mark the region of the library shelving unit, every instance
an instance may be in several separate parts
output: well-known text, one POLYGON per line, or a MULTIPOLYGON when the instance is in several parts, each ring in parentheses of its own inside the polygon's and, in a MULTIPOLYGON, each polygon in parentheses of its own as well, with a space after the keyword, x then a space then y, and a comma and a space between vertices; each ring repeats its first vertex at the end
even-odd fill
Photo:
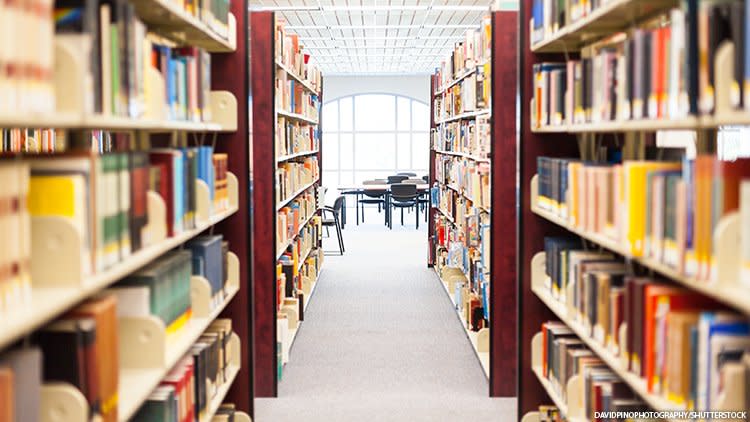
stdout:
POLYGON ((456 65, 447 64, 431 80, 432 98, 430 168, 431 201, 430 218, 432 223, 428 226, 429 256, 428 265, 433 267, 458 311, 459 319, 466 329, 467 336, 489 381, 489 395, 494 396, 515 396, 516 365, 512 357, 516 348, 515 320, 516 228, 506 222, 516 220, 516 195, 514 169, 516 164, 516 110, 514 102, 504 100, 516 97, 516 10, 494 10, 484 19, 477 36, 472 30, 450 60, 456 65), (467 43, 483 43, 485 47, 472 47, 475 55, 464 61, 467 43), (488 308, 484 315, 473 317, 467 309, 488 308), (458 254, 449 250, 460 245, 458 254))
MULTIPOLYGON (((127 28, 155 34, 168 45, 192 51, 195 46, 211 54, 211 78, 198 83, 210 83, 213 90, 201 101, 203 110, 211 112, 211 118, 169 119, 165 108, 169 95, 164 76, 152 66, 128 82, 129 86, 140 83, 151 89, 140 117, 128 117, 128 113, 94 112, 87 98, 91 93, 89 65, 92 57, 100 63, 100 55, 88 56, 74 48, 92 34, 52 34, 52 22, 34 22, 50 27, 49 39, 43 40, 54 66, 47 84, 54 106, 24 111, 7 108, 0 109, 0 128, 11 130, 22 128, 54 128, 59 138, 67 138, 69 133, 92 130, 126 134, 131 141, 118 151, 148 151, 153 144, 172 148, 205 145, 205 140, 213 138, 214 153, 227 153, 227 202, 219 207, 212 199, 213 188, 202 180, 195 180, 195 226, 168 235, 170 208, 165 196, 149 189, 146 195, 147 223, 142 232, 143 243, 138 250, 103 269, 83 269, 80 257, 89 252, 81 231, 67 220, 59 217, 35 216, 30 219, 30 282, 25 303, 8 313, 0 312, 0 357, 19 346, 23 349, 36 332, 85 301, 175 249, 183 249, 185 243, 203 234, 222 234, 229 243, 226 265, 227 282, 222 297, 212 296, 212 287, 204 276, 192 276, 190 280, 190 311, 182 327, 174 330, 157 317, 120 317, 117 322, 118 353, 117 420, 129 421, 153 391, 190 350, 213 321, 220 317, 231 318, 234 332, 227 340, 232 354, 225 383, 219 386, 199 419, 209 422, 225 399, 236 403, 240 420, 249 420, 247 413, 252 413, 252 384, 249 367, 252 343, 249 304, 249 231, 247 110, 246 101, 236 99, 247 97, 246 78, 235 78, 227 69, 247 68, 246 45, 246 7, 243 2, 230 2, 226 21, 201 19, 172 2, 161 0, 140 0, 132 2, 135 9, 127 28)), ((70 384, 52 382, 41 385, 40 420, 87 421, 90 417, 89 404, 81 392, 70 384)), ((3 136, 3 164, 36 159, 27 146, 17 149, 3 136)), ((52 164, 68 155, 46 154, 45 160, 52 164)), ((87 221, 89 232, 99 222, 87 221)), ((16 91, 19 100, 30 92, 16 91)))
MULTIPOLYGON (((560 23, 544 22, 543 1, 522 2, 520 13, 520 83, 521 125, 518 142, 520 191, 518 282, 519 324, 518 419, 529 422, 539 420, 539 406, 553 403, 568 420, 587 420, 583 404, 584 382, 578 374, 561 387, 568 393, 564 401, 541 373, 543 340, 539 329, 544 321, 557 320, 565 324, 632 392, 647 407, 657 411, 694 410, 650 383, 660 383, 632 371, 627 339, 634 329, 625 322, 612 330, 616 341, 602 341, 582 320, 573 304, 561 302, 550 293, 544 238, 550 236, 578 237, 592 250, 603 251, 621 259, 627 266, 626 274, 655 280, 701 300, 695 309, 722 309, 745 321, 750 314, 749 292, 742 254, 744 223, 738 210, 710 215, 717 220, 691 235, 692 242, 710 242, 705 258, 693 258, 685 237, 676 239, 676 258, 668 252, 674 248, 664 240, 663 253, 652 250, 641 251, 638 243, 658 245, 649 231, 643 238, 630 237, 632 224, 617 220, 614 229, 584 227, 567 212, 548 205, 541 175, 537 175, 538 157, 561 157, 601 164, 605 160, 591 152, 603 146, 618 151, 623 162, 635 162, 651 157, 651 151, 660 156, 683 159, 679 183, 696 190, 693 179, 685 180, 685 165, 696 178, 701 157, 717 161, 717 132, 724 126, 741 126, 750 123, 746 84, 743 110, 734 64, 749 54, 729 36, 712 39, 707 50, 697 41, 707 29, 702 22, 731 31, 746 30, 747 20, 717 23, 709 7, 726 7, 724 17, 739 13, 733 8, 745 2, 691 9, 700 2, 613 0, 587 11, 559 11, 569 22, 560 23), (592 59, 594 76, 587 98, 605 98, 604 103, 584 104, 579 114, 579 96, 575 64, 566 61, 592 59), (658 141, 668 131, 680 131, 681 147, 698 151, 695 158, 658 141), (614 58, 634 68, 611 69, 613 79, 597 78, 598 65, 614 58), (647 68, 637 68, 639 47, 647 44, 654 49, 647 68), (596 84, 606 84, 613 97, 604 96, 596 84), (640 85, 638 73, 644 74, 642 81, 652 85, 640 85), (540 92, 552 92, 559 97, 548 97, 540 92), (585 115, 587 106, 592 108, 591 116, 585 115), (669 69, 659 66, 669 61, 669 69)), ((711 410, 746 410, 743 394, 746 376, 741 363, 724 365, 720 399, 711 402, 711 410)), ((658 203, 632 192, 615 200, 615 206, 630 213, 649 213, 658 203)), ((566 207, 575 205, 573 181, 566 191, 553 193, 566 207)), ((675 225, 689 231, 693 227, 675 210, 675 225)), ((703 192, 696 191, 688 195, 717 195, 716 186, 708 185, 703 192)), ((679 207, 683 200, 678 198, 663 207, 679 207)), ((682 343, 682 347, 694 354, 699 347, 682 343)), ((699 354, 694 364, 704 366, 699 354)), ((704 196, 699 200, 711 203, 712 199, 704 196)), ((607 201, 597 198, 597 206, 607 201)), ((715 172, 713 178, 726 177, 715 172)))
POLYGON ((251 134, 252 140, 254 221, 253 242, 257 245, 274 245, 274 247, 255 248, 253 255, 255 354, 254 380, 256 397, 274 397, 300 323, 304 320, 304 312, 319 277, 323 259, 320 234, 321 222, 317 191, 320 185, 320 112, 322 81, 314 66, 306 64, 308 59, 296 35, 285 33, 283 20, 272 12, 250 12, 253 35, 251 41, 252 109, 253 129, 251 134))

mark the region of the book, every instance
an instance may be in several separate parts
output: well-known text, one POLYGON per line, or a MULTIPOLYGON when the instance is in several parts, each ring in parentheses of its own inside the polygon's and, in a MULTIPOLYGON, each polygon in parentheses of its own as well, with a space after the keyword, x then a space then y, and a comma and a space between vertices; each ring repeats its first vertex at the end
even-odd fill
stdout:
POLYGON ((10 420, 16 422, 35 421, 40 419, 41 392, 43 363, 42 351, 34 346, 12 349, 4 352, 0 357, 0 368, 4 368, 6 386, 10 385, 12 392, 13 404, 12 411, 15 418, 10 420), (9 380, 8 372, 13 373, 9 380))
POLYGON ((224 284, 225 280, 224 273, 224 260, 222 248, 222 241, 223 237, 220 235, 212 236, 199 236, 188 241, 185 245, 192 253, 192 274, 205 277, 211 287, 211 292, 213 297, 218 297, 219 294, 223 300, 224 284))

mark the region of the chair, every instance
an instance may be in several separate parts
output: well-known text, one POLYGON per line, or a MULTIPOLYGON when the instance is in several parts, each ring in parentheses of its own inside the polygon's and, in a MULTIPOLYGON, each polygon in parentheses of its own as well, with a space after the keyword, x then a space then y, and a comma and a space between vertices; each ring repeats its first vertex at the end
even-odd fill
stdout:
POLYGON ((425 183, 429 183, 429 175, 425 175, 421 177, 423 178, 421 179, 423 179, 425 183))
MULTIPOLYGON (((401 208, 401 224, 403 227, 404 208, 413 208, 417 209, 416 216, 416 228, 419 229, 419 212, 418 203, 419 194, 416 184, 402 183, 396 183, 391 185, 391 199, 390 204, 391 208, 401 208)), ((389 220, 389 228, 392 228, 392 216, 389 220)))
POLYGON ((403 175, 395 175, 393 176, 388 176, 387 180, 387 184, 401 183, 404 180, 408 179, 410 177, 403 175))
MULTIPOLYGON (((364 204, 377 204, 378 208, 378 213, 385 208, 385 191, 381 190, 369 190, 365 189, 362 193, 365 197, 357 202, 361 205, 362 222, 364 223, 364 204)), ((380 179, 375 179, 373 180, 368 180, 363 182, 363 185, 384 185, 387 181, 380 179)))
POLYGON ((406 176, 413 177, 417 176, 417 174, 412 172, 400 172, 396 174, 398 175, 402 175, 406 176))
POLYGON ((322 217, 322 226, 326 227, 326 231, 328 232, 328 227, 333 226, 337 229, 336 230, 339 246, 340 253, 342 256, 345 250, 344 246, 340 220, 345 204, 345 197, 342 195, 335 199, 333 207, 326 206, 322 208, 321 213, 322 217), (333 218, 326 218, 326 213, 330 213, 333 218))

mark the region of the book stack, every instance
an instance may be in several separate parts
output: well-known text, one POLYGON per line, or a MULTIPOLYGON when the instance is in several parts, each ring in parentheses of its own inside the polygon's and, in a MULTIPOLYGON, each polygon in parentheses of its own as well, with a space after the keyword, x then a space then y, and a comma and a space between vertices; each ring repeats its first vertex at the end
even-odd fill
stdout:
POLYGON ((34 341, 43 351, 43 371, 45 381, 67 382, 77 388, 87 400, 92 414, 99 414, 104 421, 117 422, 119 364, 118 327, 117 323, 118 303, 114 295, 105 294, 88 300, 59 319, 44 327, 34 335, 34 341))
POLYGON ((276 19, 275 42, 276 61, 287 69, 293 73, 294 77, 302 81, 307 85, 312 87, 314 91, 319 92, 322 86, 322 76, 319 70, 308 62, 310 56, 305 52, 297 34, 290 33, 285 30, 286 22, 282 19, 276 19))
POLYGON ((281 298, 287 297, 291 298, 296 296, 297 291, 303 291, 303 284, 300 274, 300 270, 307 258, 314 254, 314 250, 318 249, 322 235, 322 219, 318 216, 313 216, 309 224, 305 225, 292 240, 282 251, 277 268, 281 270, 278 274, 277 282, 280 284, 282 294, 281 298))
POLYGON ((4 181, 5 188, 0 193, 0 203, 4 204, 0 209, 0 230, 3 234, 0 244, 0 303, 0 317, 28 305, 30 301, 31 285, 31 228, 27 203, 29 179, 29 166, 21 161, 0 162, 0 180, 4 181))
POLYGON ((533 45, 553 36, 567 25, 571 25, 595 11, 605 2, 597 1, 573 0, 565 2, 559 2, 552 0, 533 0, 532 4, 531 33, 531 44, 533 45))
POLYGON ((557 406, 551 405, 539 405, 538 408, 538 422, 561 422, 565 421, 565 417, 561 414, 560 410, 557 406))
POLYGON ((276 87, 276 105, 277 109, 290 113, 303 116, 305 119, 317 122, 319 117, 319 96, 311 92, 299 82, 293 78, 290 78, 288 74, 285 70, 281 69, 277 72, 276 87))
MULTIPOLYGON (((230 206, 229 199, 228 174, 228 155, 224 153, 217 153, 212 155, 214 179, 213 199, 214 209, 215 212, 220 212, 228 210, 230 206)), ((208 170, 212 168, 207 165, 208 170)))
POLYGON ((489 155, 491 147, 491 139, 489 118, 485 116, 472 120, 464 120, 456 122, 452 122, 439 126, 436 130, 432 132, 432 148, 438 151, 464 153, 482 159, 486 159, 489 155))
POLYGON ((54 68, 53 1, 45 1, 36 3, 26 2, 8 4, 3 7, 4 21, 1 38, 8 41, 0 44, 0 60, 3 64, 3 68, 0 72, 0 109, 0 115, 31 113, 47 113, 55 110, 54 68), (12 42, 13 34, 28 33, 22 42, 12 42), (33 31, 27 30, 34 27, 33 31))
POLYGON ((737 384, 730 381, 730 368, 738 366, 742 385, 749 379, 744 369, 750 357, 750 339, 749 322, 746 317, 729 311, 715 301, 689 289, 674 286, 656 279, 632 276, 623 262, 612 254, 584 249, 579 240, 571 238, 545 238, 546 266, 545 290, 548 295, 568 308, 571 321, 587 339, 605 347, 608 353, 625 359, 627 369, 643 379, 649 394, 663 397, 677 407, 693 410, 719 409, 721 397, 731 393, 730 388, 737 388, 737 384), (621 338, 620 329, 623 324, 627 326, 626 337, 621 338))
POLYGON ((153 315, 160 319, 169 332, 178 331, 192 316, 191 297, 192 253, 186 250, 176 250, 166 254, 142 269, 130 275, 112 287, 107 290, 118 298, 118 317, 145 317, 153 315))
POLYGON ((320 143, 319 134, 317 127, 279 116, 276 128, 276 150, 277 158, 307 152, 316 152, 319 148, 320 143))
MULTIPOLYGON (((58 0, 54 5, 55 43, 78 53, 86 71, 85 80, 88 87, 85 93, 84 112, 128 117, 135 119, 145 117, 162 120, 209 121, 211 117, 209 103, 211 58, 207 52, 197 47, 180 47, 173 42, 150 32, 136 14, 135 6, 124 0, 105 1, 58 0), (153 79, 152 74, 158 74, 160 79, 153 79), (152 108, 161 102, 164 106, 152 108)), ((205 10, 192 10, 220 32, 227 34, 228 0, 216 0, 206 4, 205 10)))
POLYGON ((459 82, 446 89, 442 94, 440 105, 437 112, 438 120, 448 119, 463 113, 485 110, 489 107, 490 95, 491 90, 490 79, 491 66, 488 61, 483 65, 477 66, 475 71, 466 76, 459 82))
MULTIPOLYGON (((542 62, 534 64, 534 104, 532 110, 532 127, 571 125, 621 120, 656 119, 677 119, 714 113, 716 102, 715 60, 720 47, 726 43, 734 45, 728 106, 741 110, 750 110, 750 81, 750 71, 745 64, 748 56, 745 29, 749 20, 744 0, 731 0, 719 2, 684 1, 681 6, 667 10, 625 31, 613 33, 581 49, 581 58, 562 62, 542 62)), ((556 10, 557 1, 536 0, 532 20, 537 36, 531 37, 540 41, 554 33, 572 19, 568 19, 571 9, 556 10)))
POLYGON ((300 233, 301 229, 310 221, 317 211, 317 196, 314 189, 298 196, 295 200, 278 211, 276 229, 277 227, 277 249, 283 248, 300 233))
MULTIPOLYGON (((456 43, 449 59, 443 61, 437 71, 436 75, 442 86, 446 86, 466 72, 472 72, 476 69, 482 67, 487 63, 491 56, 491 18, 487 16, 482 19, 480 26, 477 30, 472 30, 466 31, 464 40, 456 43)), ((489 86, 487 86, 487 94, 489 91, 489 86)), ((477 91, 483 92, 484 88, 477 91)), ((484 97, 489 99, 489 94, 484 97)), ((485 75, 489 75, 488 71, 485 75)))
POLYGON ((11 128, 9 129, 0 129, 0 154, 7 153, 49 153, 58 152, 65 149, 59 142, 65 138, 54 129, 29 129, 11 128))
POLYGON ((184 246, 192 252, 192 275, 204 277, 208 282, 211 288, 211 295, 212 303, 222 303, 226 296, 226 284, 228 280, 227 261, 228 243, 224 241, 222 235, 208 235, 204 236, 199 236, 188 241, 184 246))
POLYGON ((190 357, 185 357, 174 367, 161 383, 147 398, 132 420, 142 422, 150 421, 167 422, 173 422, 192 421, 196 420, 197 399, 198 392, 194 390, 197 379, 193 361, 190 357))
MULTIPOLYGON (((646 258, 672 268, 680 274, 703 280, 716 279, 716 257, 713 236, 717 226, 728 213, 750 211, 750 159, 724 161, 711 154, 699 154, 696 158, 679 161, 626 161, 622 163, 591 163, 574 160, 538 157, 539 191, 538 207, 558 216, 575 228, 601 235, 634 257, 646 258)), ((750 234, 742 232, 742 254, 744 262, 750 262, 750 254, 744 247, 750 244, 750 234)), ((747 283, 745 275, 737 268, 740 284, 747 283)))
POLYGON ((576 336, 571 329, 559 321, 549 321, 542 324, 542 351, 541 368, 537 368, 538 375, 547 381, 552 395, 561 398, 564 403, 570 399, 568 385, 568 381, 577 376, 583 378, 583 391, 580 392, 583 398, 583 413, 587 420, 596 420, 594 412, 623 411, 645 411, 649 410, 647 405, 638 399, 624 381, 620 378, 576 336))
POLYGON ((285 200, 294 199, 289 197, 301 189, 312 184, 319 179, 319 175, 320 169, 317 157, 307 157, 303 160, 298 162, 287 161, 279 164, 276 171, 276 204, 285 200))
POLYGON ((0 419, 4 422, 38 421, 40 417, 41 388, 43 379, 42 370, 43 372, 42 351, 37 347, 24 347, 5 351, 0 356, 0 403, 4 404, 0 408, 0 419))

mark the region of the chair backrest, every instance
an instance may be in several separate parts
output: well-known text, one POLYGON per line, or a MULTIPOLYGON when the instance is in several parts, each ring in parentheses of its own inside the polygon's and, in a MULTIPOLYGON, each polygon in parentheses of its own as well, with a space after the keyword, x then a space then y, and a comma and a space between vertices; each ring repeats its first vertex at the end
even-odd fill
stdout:
POLYGON ((337 197, 334 202, 333 208, 336 213, 340 214, 345 202, 345 198, 342 194, 342 196, 337 197))
POLYGON ((408 200, 415 199, 418 195, 417 188, 415 184, 402 183, 391 184, 391 195, 394 200, 408 200))
POLYGON ((417 176, 417 174, 412 172, 400 172, 396 174, 399 175, 400 175, 412 177, 417 176))
POLYGON ((425 181, 423 182, 429 182, 429 177, 428 175, 424 175, 423 177, 422 175, 422 179, 425 181))
POLYGON ((403 175, 395 175, 393 176, 388 176, 387 183, 389 184, 400 183, 404 180, 408 179, 410 177, 403 175))

